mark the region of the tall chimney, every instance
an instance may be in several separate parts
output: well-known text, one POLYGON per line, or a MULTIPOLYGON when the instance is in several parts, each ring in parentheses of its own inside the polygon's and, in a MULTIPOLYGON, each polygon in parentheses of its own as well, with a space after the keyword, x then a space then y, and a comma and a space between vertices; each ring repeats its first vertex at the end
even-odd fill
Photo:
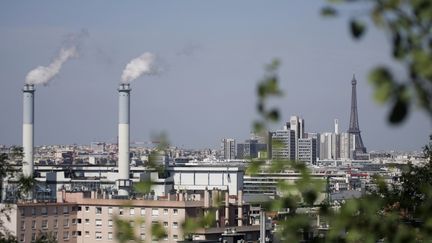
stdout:
POLYGON ((243 191, 241 190, 239 190, 237 196, 238 212, 238 226, 243 226, 243 191))
POLYGON ((123 196, 128 196, 131 185, 131 182, 129 178, 129 142, 130 130, 129 126, 130 114, 130 84, 126 83, 121 83, 118 90, 119 94, 119 113, 118 136, 118 179, 117 183, 118 189, 118 195, 123 196))
POLYGON ((23 175, 27 177, 33 176, 33 158, 34 136, 34 129, 33 125, 34 123, 34 95, 35 89, 33 84, 25 84, 23 90, 23 150, 24 154, 23 161, 23 175))

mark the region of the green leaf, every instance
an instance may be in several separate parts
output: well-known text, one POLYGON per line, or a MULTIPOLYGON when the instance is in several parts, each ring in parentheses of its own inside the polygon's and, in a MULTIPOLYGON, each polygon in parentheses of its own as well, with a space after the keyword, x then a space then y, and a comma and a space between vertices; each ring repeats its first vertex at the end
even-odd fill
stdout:
POLYGON ((374 97, 377 102, 382 103, 387 102, 390 97, 394 91, 395 87, 395 83, 392 75, 388 69, 384 67, 378 67, 373 70, 369 75, 369 81, 374 87, 375 92, 374 93, 374 97))
POLYGON ((353 19, 350 23, 350 28, 352 36, 356 39, 357 39, 361 38, 364 33, 366 29, 366 28, 365 24, 357 20, 353 19))
POLYGON ((393 107, 389 117, 389 121, 393 124, 397 124, 403 121, 406 116, 408 112, 408 107, 407 103, 403 99, 399 97, 396 101, 393 107))
POLYGON ((114 219, 116 232, 116 237, 119 242, 127 242, 135 240, 134 228, 131 225, 128 221, 116 218, 114 219))
POLYGON ((335 8, 328 6, 326 6, 321 9, 321 15, 327 17, 333 17, 337 15, 337 10, 335 8))
POLYGON ((153 182, 149 180, 145 181, 141 181, 137 183, 134 183, 133 187, 135 192, 145 194, 150 193, 153 182))
POLYGON ((274 121, 272 122, 277 122, 279 119, 279 114, 278 110, 274 109, 275 110, 270 111, 268 115, 269 120, 274 121))
POLYGON ((167 234, 163 226, 159 223, 154 223, 156 224, 152 224, 151 230, 152 234, 152 238, 156 240, 160 240, 167 236, 167 234))

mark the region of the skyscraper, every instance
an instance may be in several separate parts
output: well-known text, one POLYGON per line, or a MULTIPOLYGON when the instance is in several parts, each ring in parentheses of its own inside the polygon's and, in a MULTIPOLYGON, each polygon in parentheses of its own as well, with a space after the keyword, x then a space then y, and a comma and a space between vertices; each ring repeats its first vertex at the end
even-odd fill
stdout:
POLYGON ((223 159, 228 160, 235 159, 235 155, 236 153, 235 149, 236 145, 235 139, 230 138, 226 138, 222 140, 222 147, 223 159))
POLYGON ((298 139, 303 138, 304 138, 304 126, 305 124, 304 119, 301 118, 297 116, 291 116, 290 121, 290 125, 289 129, 294 131, 295 137, 295 142, 294 140, 295 146, 295 159, 298 159, 298 139))
POLYGON ((270 155, 272 159, 281 159, 294 160, 296 159, 295 154, 296 156, 296 139, 294 130, 286 129, 282 130, 278 130, 270 133, 269 141, 270 155))

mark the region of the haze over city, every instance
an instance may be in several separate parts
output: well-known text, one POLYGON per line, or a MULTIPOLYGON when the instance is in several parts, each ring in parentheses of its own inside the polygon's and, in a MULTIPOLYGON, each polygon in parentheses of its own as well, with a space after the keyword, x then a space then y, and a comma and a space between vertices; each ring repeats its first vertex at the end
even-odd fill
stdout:
MULTIPOLYGON (((285 96, 276 102, 282 113, 281 123, 273 127, 278 128, 293 114, 305 118, 307 132, 333 131, 333 119, 339 119, 341 130, 346 132, 349 122, 352 74, 356 74, 359 119, 363 140, 369 150, 419 150, 426 142, 431 126, 429 119, 419 111, 412 112, 404 124, 394 127, 386 123, 388 107, 376 105, 372 97, 372 88, 366 80, 370 69, 379 64, 392 64, 387 39, 382 32, 370 28, 363 40, 355 41, 349 36, 347 19, 343 17, 335 20, 324 19, 319 13, 322 2, 289 1, 262 2, 254 1, 230 2, 226 1, 208 2, 196 1, 172 3, 168 5, 158 2, 130 2, 126 3, 101 1, 64 3, 48 1, 43 5, 36 3, 0 2, 0 31, 2 38, 0 49, 0 127, 0 144, 22 144, 22 87, 29 72, 35 68, 48 65, 70 39, 71 34, 86 33, 80 43, 77 56, 64 63, 57 76, 47 86, 37 85, 35 97, 35 144, 88 144, 93 141, 116 142, 118 102, 117 90, 125 66, 133 59, 146 52, 155 53, 161 69, 158 75, 143 75, 131 83, 131 141, 150 141, 152 134, 165 131, 173 145, 189 148, 219 147, 221 138, 230 137, 245 139, 249 137, 252 122, 256 117, 256 84, 264 74, 264 65, 274 58, 282 60, 279 75, 285 96)), ((394 64, 393 69, 404 75, 394 64)))

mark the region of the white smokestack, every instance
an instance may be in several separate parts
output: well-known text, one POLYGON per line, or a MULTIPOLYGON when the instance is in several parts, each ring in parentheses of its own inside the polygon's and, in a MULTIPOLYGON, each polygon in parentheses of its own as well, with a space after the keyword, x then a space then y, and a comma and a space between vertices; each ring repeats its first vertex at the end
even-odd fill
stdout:
POLYGON ((33 126, 34 122, 34 91, 35 93, 34 85, 30 84, 25 84, 23 90, 23 150, 24 154, 23 161, 23 175, 27 177, 33 176, 33 158, 34 136, 34 130, 33 126))
POLYGON ((155 63, 156 59, 156 56, 151 53, 147 52, 136 58, 131 60, 126 66, 123 72, 121 77, 122 83, 129 83, 144 74, 145 74, 149 75, 158 73, 159 71, 156 67, 155 63))
POLYGON ((40 66, 34 69, 27 74, 26 79, 26 84, 48 84, 50 80, 52 80, 59 72, 62 66, 65 62, 71 58, 77 57, 78 53, 76 47, 72 47, 65 49, 63 47, 57 57, 47 66, 40 66))
POLYGON ((130 187, 129 170, 129 142, 130 130, 129 126, 130 114, 130 84, 121 83, 118 90, 119 94, 119 113, 118 136, 118 186, 117 184, 119 190, 118 194, 121 196, 128 196, 130 187))

